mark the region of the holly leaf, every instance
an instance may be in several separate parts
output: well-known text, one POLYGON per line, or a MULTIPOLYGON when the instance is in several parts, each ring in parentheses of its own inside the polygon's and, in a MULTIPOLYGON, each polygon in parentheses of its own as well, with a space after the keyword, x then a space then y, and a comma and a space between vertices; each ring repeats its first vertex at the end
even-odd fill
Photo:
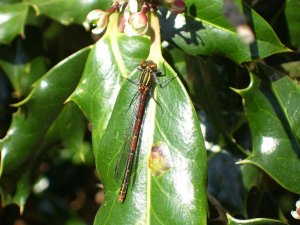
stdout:
POLYGON ((60 156, 65 159, 68 159, 72 161, 76 164, 84 163, 87 164, 94 164, 94 159, 91 144, 85 141, 86 129, 86 121, 82 113, 78 108, 73 102, 68 102, 63 109, 55 121, 51 126, 47 132, 43 146, 50 146, 54 143, 61 142, 62 147, 59 151, 60 156))
POLYGON ((69 25, 72 23, 77 23, 81 24, 85 19, 90 10, 97 9, 101 9, 106 10, 112 2, 109 0, 100 0, 102 1, 94 0, 87 1, 75 0, 54 0, 50 1, 38 0, 26 0, 35 10, 37 15, 43 14, 65 25, 69 25))
POLYGON ((21 177, 15 182, 17 183, 11 182, 10 178, 6 180, 5 179, 3 183, 3 178, 2 180, 0 188, 1 200, 3 206, 5 206, 13 203, 18 205, 20 209, 20 214, 22 214, 23 213, 26 201, 30 193, 31 189, 31 179, 30 175, 32 171, 32 167, 26 171, 22 173, 21 177), (13 189, 13 191, 10 190, 13 189))
POLYGON ((258 166, 282 186, 288 190, 296 193, 300 193, 300 187, 299 185, 300 179, 298 175, 300 172, 300 164, 299 157, 300 153, 299 144, 299 135, 300 111, 299 107, 300 91, 298 85, 291 79, 265 66, 260 65, 260 69, 257 74, 266 79, 260 79, 256 74, 251 74, 251 82, 248 88, 237 91, 244 99, 244 105, 247 117, 251 130, 253 142, 253 150, 250 156, 240 163, 249 163, 258 166))
POLYGON ((11 42, 16 36, 20 34, 24 37, 24 27, 27 21, 27 17, 30 7, 33 7, 35 11, 37 16, 42 14, 47 16, 59 22, 64 25, 69 25, 75 23, 82 24, 84 21, 88 13, 94 9, 101 9, 106 10, 112 2, 109 0, 100 0, 102 1, 94 0, 87 1, 75 0, 70 1, 68 0, 53 0, 49 1, 39 0, 25 0, 27 1, 14 3, 15 1, 10 2, 2 5, 0 2, 0 43, 6 44, 11 42))
POLYGON ((113 224, 132 224, 136 223, 151 224, 167 221, 173 224, 190 224, 197 220, 201 224, 206 224, 206 204, 205 183, 207 167, 206 156, 198 118, 191 102, 183 86, 170 66, 161 59, 159 67, 166 76, 162 77, 159 81, 168 84, 163 88, 156 84, 147 104, 141 132, 133 174, 125 202, 120 204, 117 197, 121 184, 115 181, 115 169, 122 147, 126 145, 128 128, 132 128, 131 118, 135 119, 134 111, 137 104, 131 102, 137 92, 138 87, 127 79, 134 81, 138 80, 139 72, 136 68, 140 62, 146 59, 149 51, 149 39, 144 37, 129 37, 112 30, 110 26, 115 27, 113 13, 110 18, 110 23, 105 35, 100 39, 90 53, 85 72, 81 81, 71 99, 76 102, 92 124, 93 145, 96 161, 97 170, 105 191, 105 199, 95 218, 94 224, 108 223, 113 224), (155 147, 159 153, 159 161, 155 161, 153 156, 155 147))
POLYGON ((13 63, 0 59, 0 65, 3 70, 6 74, 10 81, 13 87, 15 96, 20 98, 21 96, 25 96, 29 94, 32 87, 31 85, 39 78, 45 73, 47 68, 46 59, 43 57, 36 57, 34 58, 28 62, 21 64, 13 63))
POLYGON ((191 0, 185 0, 187 14, 170 14, 163 10, 160 16, 160 22, 162 26, 162 34, 164 39, 174 44, 188 54, 195 55, 222 55, 238 63, 264 58, 273 54, 281 52, 291 51, 282 44, 269 24, 253 10, 239 1, 235 3, 248 18, 256 38, 255 42, 251 44, 246 44, 240 39, 238 34, 225 18, 222 12, 223 1, 219 0, 209 0, 205 1, 191 0))
POLYGON ((0 174, 11 174, 20 169, 23 165, 27 163, 30 158, 37 154, 36 149, 42 142, 48 129, 65 105, 63 104, 75 88, 81 77, 87 55, 90 49, 86 48, 69 57, 53 68, 43 77, 36 82, 34 88, 29 96, 22 102, 18 104, 20 107, 18 111, 14 114, 12 122, 7 134, 0 142, 1 155, 0 174))
POLYGON ((1 22, 0 27, 0 43, 10 43, 18 34, 24 35, 24 26, 25 24, 28 11, 28 4, 26 3, 20 2, 22 3, 17 3, 4 5, 0 5, 0 18, 1 22))

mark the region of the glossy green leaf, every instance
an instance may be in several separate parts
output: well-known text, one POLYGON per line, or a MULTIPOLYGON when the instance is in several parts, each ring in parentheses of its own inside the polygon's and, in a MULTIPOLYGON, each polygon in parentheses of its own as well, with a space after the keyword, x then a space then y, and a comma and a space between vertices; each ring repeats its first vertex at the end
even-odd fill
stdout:
POLYGON ((72 23, 82 23, 85 19, 87 15, 91 10, 96 9, 101 9, 106 10, 113 1, 107 0, 91 0, 87 1, 77 0, 53 0, 49 1, 41 0, 25 0, 34 7, 35 11, 36 11, 37 15, 42 14, 46 15, 55 20, 65 25, 68 25, 72 23))
POLYGON ((257 167, 253 165, 249 164, 245 164, 241 166, 242 171, 242 175, 244 187, 249 191, 250 190, 254 187, 258 187, 262 184, 264 183, 263 180, 264 179, 263 172, 257 167))
POLYGON ((86 121, 83 115, 76 105, 72 102, 68 102, 60 114, 52 125, 49 129, 46 136, 44 145, 47 146, 56 142, 61 142, 63 148, 58 152, 62 158, 73 160, 72 161, 77 164, 83 163, 88 164, 92 164, 94 161, 94 159, 91 145, 84 140, 85 135, 86 131, 86 121))
MULTIPOLYGON (((136 171, 134 178, 134 184, 130 185, 125 204, 117 203, 117 194, 121 183, 115 183, 113 176, 119 153, 124 143, 124 132, 129 124, 127 110, 137 88, 130 83, 125 83, 121 89, 105 134, 97 147, 96 145, 98 168, 101 180, 103 180, 106 191, 106 207, 101 208, 95 220, 95 225, 108 220, 110 224, 127 224, 131 222, 149 224, 155 224, 163 221, 175 224, 187 224, 195 222, 199 224, 205 224, 206 219, 205 180, 206 165, 204 148, 197 117, 186 94, 177 80, 173 80, 168 86, 163 89, 156 88, 157 93, 154 97, 163 109, 158 107, 154 101, 150 101, 146 112, 143 127, 136 171), (148 163, 150 153, 152 145, 161 145, 162 151, 168 158, 168 162, 171 166, 170 170, 160 176, 152 176, 148 163), (122 214, 122 221, 116 216, 122 214), (136 214, 129 213, 133 211, 140 212, 136 214), (174 97, 177 101, 173 101, 174 97)), ((165 72, 169 78, 176 75, 168 66, 165 72)), ((130 79, 137 80, 136 74, 130 79)))
POLYGON ((297 0, 287 0, 285 4, 285 16, 289 33, 290 40, 293 46, 294 45, 296 47, 300 46, 299 35, 300 37, 300 29, 299 31, 300 23, 299 15, 298 13, 300 9, 299 1, 297 0))
POLYGON ((293 80, 286 76, 281 76, 274 71, 268 71, 265 69, 260 72, 261 75, 268 74, 270 77, 277 78, 270 81, 262 80, 252 73, 250 86, 246 89, 238 91, 244 99, 244 105, 247 117, 251 130, 253 142, 253 152, 248 158, 242 161, 244 163, 250 163, 259 167, 272 177, 276 181, 281 185, 288 190, 296 193, 300 193, 300 179, 298 175, 300 172, 300 164, 299 157, 300 153, 299 142, 299 118, 300 92, 299 88, 293 80))
POLYGON ((263 58, 276 53, 289 51, 279 40, 269 24, 253 10, 242 4, 238 1, 239 7, 241 8, 251 21, 257 41, 250 45, 243 43, 234 29, 227 21, 222 13, 223 0, 208 0, 204 1, 192 0, 186 0, 185 2, 187 10, 187 14, 170 15, 165 11, 163 11, 160 20, 162 27, 162 34, 166 40, 173 43, 187 53, 193 55, 210 55, 215 54, 225 56, 238 63, 249 61, 254 59, 263 58))
POLYGON ((2 139, 0 143, 1 155, 1 174, 9 174, 18 169, 34 155, 37 147, 41 144, 46 133, 50 125, 55 119, 64 106, 65 101, 75 88, 81 77, 87 55, 89 52, 90 48, 85 48, 66 59, 52 69, 42 78, 36 82, 33 90, 30 95, 21 105, 18 111, 14 114, 12 123, 4 139, 2 139))
POLYGON ((221 138, 230 146, 228 150, 232 151, 236 150, 240 151, 244 151, 236 142, 233 136, 234 132, 239 128, 245 119, 242 116, 242 109, 240 105, 241 98, 235 93, 230 90, 230 87, 234 86, 239 82, 237 79, 237 67, 233 62, 225 58, 217 56, 202 58, 184 54, 184 60, 178 56, 183 55, 182 51, 171 49, 175 53, 170 53, 174 62, 174 67, 184 78, 188 86, 190 95, 195 105, 205 112, 207 116, 206 120, 208 119, 213 125, 215 133, 214 136, 219 136, 221 138))
POLYGON ((23 211, 26 201, 31 191, 32 187, 33 178, 32 174, 36 172, 33 171, 40 162, 39 160, 35 160, 35 158, 39 159, 47 150, 49 153, 49 146, 57 144, 61 142, 64 149, 58 150, 62 158, 72 160, 74 163, 81 164, 79 163, 92 164, 94 159, 91 147, 88 143, 84 142, 85 128, 85 119, 75 104, 67 103, 55 121, 51 126, 48 131, 42 144, 41 144, 31 152, 34 153, 35 157, 23 164, 25 168, 22 171, 21 177, 15 177, 14 174, 4 174, 7 176, 2 176, 0 186, 1 196, 3 205, 8 205, 14 203, 20 207, 20 211, 23 211))
POLYGON ((228 225, 286 225, 288 224, 281 221, 271 219, 259 218, 255 219, 243 220, 236 219, 227 214, 228 220, 228 225))
POLYGON ((14 3, 21 2, 21 0, 2 0, 0 3, 0 5, 10 4, 14 3))
POLYGON ((16 36, 20 34, 23 35, 24 33, 24 26, 25 24, 28 11, 28 5, 25 3, 14 3, 16 4, 0 5, 0 43, 8 43, 12 41, 16 36))
POLYGON ((221 134, 226 142, 231 145, 232 150, 237 147, 233 137, 233 133, 239 123, 241 111, 238 107, 240 99, 238 95, 231 91, 229 87, 237 84, 237 78, 236 65, 229 60, 221 57, 209 57, 204 60, 195 58, 189 61, 189 69, 193 64, 197 66, 193 73, 197 73, 199 85, 197 90, 199 95, 198 97, 202 108, 206 113, 208 117, 213 124, 216 131, 221 134))
POLYGON ((28 95, 32 88, 32 84, 46 72, 47 68, 47 66, 45 58, 41 57, 37 57, 28 62, 23 64, 11 63, 4 60, 0 59, 0 67, 1 67, 8 77, 13 87, 15 94, 16 97, 19 97, 28 95))
POLYGON ((25 172, 22 173, 20 178, 19 178, 14 185, 11 181, 6 180, 2 181, 0 187, 1 201, 3 206, 5 206, 13 203, 18 205, 21 213, 24 211, 24 207, 31 190, 31 186, 30 169, 25 172), (10 187, 5 187, 8 183, 10 187), (12 192, 11 188, 12 189, 14 190, 12 192), (11 185, 13 184, 14 186, 11 185))
POLYGON ((19 37, 15 38, 13 42, 8 45, 0 45, 0 67, 3 71, 9 80, 12 87, 14 91, 13 94, 15 98, 19 99, 23 99, 28 95, 32 88, 32 84, 43 75, 45 74, 48 68, 49 61, 47 59, 43 54, 43 46, 41 39, 40 30, 32 27, 27 27, 25 35, 26 39, 19 37))
MULTIPOLYGON (((293 134, 293 135, 297 140, 297 144, 299 144, 300 140, 300 113, 298 113, 300 110, 300 89, 298 84, 287 76, 286 76, 274 82, 273 81, 272 89, 282 109, 293 134)), ((299 148, 297 148, 295 153, 299 155, 300 155, 299 148)))
POLYGON ((106 10, 113 2, 109 0, 100 0, 102 1, 94 0, 89 1, 73 0, 53 0, 49 1, 41 0, 24 0, 23 2, 17 3, 12 3, 15 1, 6 4, 0 5, 0 43, 10 43, 16 36, 20 34, 24 37, 24 27, 26 22, 26 18, 28 13, 29 7, 34 7, 37 16, 43 14, 65 25, 70 25, 71 23, 75 23, 82 24, 86 17, 88 13, 92 10, 97 9, 101 9, 106 10))
POLYGON ((139 73, 136 67, 141 61, 147 58, 149 47, 149 39, 141 37, 128 37, 123 34, 108 32, 96 45, 89 55, 84 76, 72 97, 92 123, 93 147, 95 153, 97 170, 105 190, 105 201, 96 215, 94 224, 155 224, 163 222, 168 222, 174 224, 206 224, 206 198, 205 194, 206 164, 206 154, 201 133, 199 121, 188 96, 178 78, 174 79, 176 75, 166 62, 159 65, 165 76, 159 80, 163 82, 173 77, 172 81, 163 88, 157 86, 152 94, 158 103, 150 99, 145 114, 135 170, 124 205, 118 202, 117 195, 121 184, 115 181, 115 167, 122 147, 125 143, 127 127, 131 125, 130 119, 135 117, 131 114, 135 106, 128 107, 138 89, 135 85, 125 79, 137 80, 139 73), (160 176, 151 176, 151 169, 147 166, 152 145, 159 145, 166 156, 166 163, 170 163, 170 169, 166 171, 160 176))

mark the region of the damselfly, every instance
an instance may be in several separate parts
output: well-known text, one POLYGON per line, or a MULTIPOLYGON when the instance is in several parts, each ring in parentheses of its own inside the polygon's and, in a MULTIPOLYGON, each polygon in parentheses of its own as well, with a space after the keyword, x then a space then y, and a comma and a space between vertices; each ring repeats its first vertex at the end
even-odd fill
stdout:
POLYGON ((161 71, 158 70, 157 66, 155 62, 148 60, 150 61, 143 61, 137 69, 141 71, 137 84, 134 81, 128 80, 138 86, 138 90, 134 98, 131 103, 137 98, 138 100, 137 109, 132 131, 129 135, 130 135, 129 140, 129 145, 124 145, 125 148, 129 148, 122 151, 127 150, 128 154, 124 171, 119 171, 122 167, 121 162, 121 154, 115 168, 116 177, 122 172, 124 173, 122 182, 118 197, 119 202, 124 202, 127 192, 130 181, 131 174, 138 143, 140 133, 144 115, 145 111, 145 107, 148 100, 151 94, 151 90, 158 81, 157 77, 161 75, 161 71))

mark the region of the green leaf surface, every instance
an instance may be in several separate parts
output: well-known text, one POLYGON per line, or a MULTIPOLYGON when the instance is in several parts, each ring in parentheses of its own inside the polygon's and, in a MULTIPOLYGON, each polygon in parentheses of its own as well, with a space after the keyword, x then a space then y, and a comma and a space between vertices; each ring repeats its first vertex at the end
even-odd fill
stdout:
POLYGON ((21 177, 18 179, 16 183, 13 191, 14 193, 13 194, 8 190, 12 187, 5 187, 5 184, 10 183, 10 181, 4 181, 6 182, 1 181, 0 191, 1 197, 1 202, 3 206, 5 206, 11 204, 17 204, 20 208, 20 210, 21 214, 24 210, 24 207, 31 190, 31 185, 30 170, 26 170, 28 171, 22 173, 21 177))
MULTIPOLYGON (((177 80, 173 80, 168 86, 161 90, 157 87, 155 98, 162 107, 161 110, 154 101, 150 101, 143 124, 142 136, 140 138, 140 145, 138 158, 134 178, 134 184, 130 186, 125 203, 121 204, 117 202, 117 195, 120 185, 113 180, 115 167, 118 157, 119 152, 124 144, 124 132, 129 124, 127 110, 137 88, 130 83, 125 83, 121 89, 119 95, 106 131, 97 149, 97 160, 100 177, 104 182, 104 186, 106 190, 107 207, 101 208, 94 223, 98 225, 102 221, 107 221, 106 224, 125 224, 132 223, 155 224, 163 222, 168 222, 171 224, 205 224, 206 219, 205 208, 205 172, 205 153, 198 121, 195 113, 192 109, 191 104, 186 94, 177 80), (163 149, 163 154, 167 156, 168 162, 171 166, 170 170, 161 176, 152 176, 151 171, 147 164, 152 145, 161 145, 163 149), (121 222, 116 216, 121 214, 123 215, 121 222), (132 210, 140 213, 132 215, 132 210), (173 98, 177 100, 174 105, 173 98), (177 217, 180 213, 180 219, 177 217)), ((167 66, 166 73, 168 77, 175 76, 174 72, 167 66)), ((131 79, 136 80, 136 75, 131 79)))
POLYGON ((300 164, 299 157, 300 153, 299 142, 299 121, 300 90, 296 83, 287 76, 281 76, 274 71, 268 71, 264 66, 259 75, 267 74, 272 80, 261 79, 252 73, 250 86, 246 89, 238 91, 244 99, 244 105, 247 117, 251 130, 253 142, 253 153, 246 159, 242 163, 250 163, 259 167, 281 185, 288 190, 296 193, 300 193, 300 178, 298 175, 300 172, 300 164))
POLYGON ((287 0, 285 3, 285 20, 286 18, 289 34, 290 40, 293 46, 294 45, 296 47, 300 46, 299 35, 300 37, 300 29, 299 31, 300 24, 300 20, 299 15, 298 13, 300 9, 300 5, 298 0, 287 0))
POLYGON ((41 14, 45 15, 65 25, 70 25, 71 23, 75 23, 82 24, 86 17, 89 12, 95 9, 101 9, 105 10, 112 4, 112 0, 92 0, 88 1, 76 0, 53 0, 49 1, 41 0, 25 0, 22 2, 13 3, 17 1, 8 2, 4 4, 0 4, 0 43, 10 43, 16 36, 20 34, 24 36, 24 27, 26 23, 26 20, 29 9, 30 6, 34 8, 37 16, 41 14))
POLYGON ((241 166, 242 171, 242 175, 244 187, 245 188, 249 191, 254 187, 261 187, 259 186, 265 182, 263 182, 264 178, 264 174, 263 173, 257 166, 249 164, 245 164, 241 166))
MULTIPOLYGON (((293 134, 293 135, 297 140, 297 144, 299 144, 300 138, 300 105, 300 89, 298 84, 287 76, 286 76, 282 78, 273 83, 272 88, 273 91, 278 100, 281 107, 293 134)), ((300 152, 297 153, 300 154, 300 152)))
MULTIPOLYGON (((123 49, 120 49, 117 43, 117 40, 113 38, 102 38, 92 49, 87 61, 84 73, 80 83, 71 98, 74 102, 75 101, 86 117, 92 124, 92 130, 98 132, 93 132, 93 143, 100 141, 105 130, 110 117, 120 88, 122 78, 120 76, 127 77, 130 69, 132 70, 137 66, 140 61, 146 57, 147 52, 139 51, 139 49, 145 49, 147 44, 149 44, 149 40, 138 37, 128 37, 123 34, 122 39, 119 37, 116 38, 124 45, 123 49), (127 55, 126 50, 130 46, 136 48, 136 52, 127 55), (127 59, 128 64, 127 65, 123 63, 123 57, 127 59), (116 76, 120 70, 120 75, 116 76)), ((96 151, 94 156, 97 156, 96 151)))
POLYGON ((64 106, 65 101, 75 88, 81 77, 87 55, 88 55, 90 48, 85 48, 66 59, 50 70, 46 75, 36 82, 33 90, 26 100, 22 104, 18 111, 13 116, 13 120, 5 138, 0 141, 1 157, 1 174, 9 174, 18 169, 25 163, 36 153, 36 149, 41 144, 46 133, 49 127, 55 119, 64 106))
POLYGON ((10 4, 15 3, 21 2, 21 0, 1 0, 0 5, 10 4))
POLYGON ((86 121, 82 113, 74 103, 68 102, 55 121, 49 129, 46 136, 44 145, 47 146, 56 142, 62 142, 63 149, 60 150, 59 153, 63 159, 69 159, 77 164, 83 163, 90 164, 94 163, 94 159, 91 145, 88 143, 86 143, 84 139, 86 131, 86 121))
POLYGON ((228 221, 228 225, 286 225, 288 224, 281 221, 271 219, 261 218, 245 220, 242 220, 236 219, 227 214, 228 221))
POLYGON ((179 14, 177 15, 173 14, 169 15, 166 11, 162 11, 160 21, 162 25, 162 34, 166 40, 171 42, 187 53, 193 55, 208 55, 219 54, 225 56, 238 63, 263 58, 276 53, 289 51, 279 40, 269 24, 253 10, 249 8, 245 5, 241 5, 240 1, 238 1, 238 5, 247 16, 254 31, 256 37, 256 41, 253 44, 249 45, 242 42, 234 28, 229 24, 222 13, 222 9, 223 1, 219 0, 209 0, 205 1, 191 0, 185 0, 187 15, 179 14))
MULTIPOLYGON (((71 99, 77 103, 92 124, 93 148, 95 153, 97 170, 105 190, 105 201, 96 215, 94 224, 156 224, 160 223, 181 224, 206 224, 206 198, 205 194, 206 164, 206 154, 200 129, 200 124, 189 98, 178 78, 174 79, 164 88, 156 87, 152 94, 158 103, 150 98, 143 122, 137 159, 131 184, 124 204, 118 203, 117 196, 121 184, 115 181, 115 167, 122 147, 126 142, 126 132, 131 125, 130 119, 135 117, 132 113, 136 105, 130 104, 137 90, 137 86, 125 79, 137 80, 139 73, 136 67, 142 60, 146 59, 149 51, 149 39, 141 37, 128 37, 122 34, 106 32, 110 35, 105 35, 95 46, 89 56, 83 77, 71 99), (161 150, 166 157, 166 162, 172 167, 159 176, 151 176, 151 170, 148 166, 149 155, 153 145, 161 146, 161 150)), ((165 63, 158 65, 166 76, 162 77, 160 81, 163 82, 176 76, 173 70, 165 63)))
POLYGON ((0 5, 0 43, 8 43, 12 41, 16 36, 20 34, 23 35, 24 33, 24 26, 25 24, 28 11, 28 4, 24 3, 14 3, 16 4, 0 5))
POLYGON ((33 178, 36 173, 36 167, 40 162, 41 157, 54 148, 49 148, 49 146, 53 146, 61 142, 64 149, 60 149, 59 153, 62 158, 71 160, 77 164, 83 163, 88 164, 92 164, 94 159, 91 147, 88 143, 84 142, 84 137, 86 128, 85 123, 86 122, 82 114, 75 104, 69 103, 64 106, 64 107, 55 121, 51 126, 48 131, 42 144, 39 145, 34 151, 35 158, 33 157, 29 160, 27 160, 25 168, 22 171, 21 177, 17 177, 12 173, 2 177, 0 181, 0 191, 3 205, 8 205, 14 203, 20 207, 20 212, 23 211, 26 201, 31 191, 32 187, 33 178))
POLYGON ((43 75, 45 74, 48 69, 48 65, 49 61, 43 54, 43 45, 41 40, 40 31, 32 27, 28 27, 25 33, 26 39, 22 39, 21 37, 15 38, 13 42, 8 45, 0 45, 0 67, 3 71, 9 80, 12 87, 14 91, 13 94, 17 99, 22 99, 28 95, 32 88, 32 84, 43 75))
POLYGON ((46 15, 55 20, 65 25, 68 25, 72 23, 77 23, 81 24, 85 19, 90 10, 97 9, 101 9, 106 10, 112 2, 111 0, 91 0, 87 1, 77 0, 53 0, 49 1, 41 0, 25 0, 33 6, 37 14, 37 15, 42 14, 46 15))
POLYGON ((42 57, 37 57, 28 62, 23 64, 11 63, 4 60, 0 59, 0 66, 4 72, 5 72, 11 83, 13 87, 15 94, 15 96, 19 97, 28 95, 32 88, 32 86, 31 85, 47 71, 47 66, 46 59, 42 57))

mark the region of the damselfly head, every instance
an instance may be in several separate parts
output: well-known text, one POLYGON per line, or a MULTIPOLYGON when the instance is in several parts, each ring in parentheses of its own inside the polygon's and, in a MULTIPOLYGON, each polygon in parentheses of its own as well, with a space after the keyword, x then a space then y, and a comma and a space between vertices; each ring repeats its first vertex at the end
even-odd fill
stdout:
POLYGON ((140 63, 140 68, 142 69, 149 68, 153 71, 156 71, 157 69, 157 64, 150 60, 147 60, 140 63))
POLYGON ((157 69, 157 65, 156 64, 152 62, 152 64, 150 64, 150 66, 151 70, 156 71, 157 69))

